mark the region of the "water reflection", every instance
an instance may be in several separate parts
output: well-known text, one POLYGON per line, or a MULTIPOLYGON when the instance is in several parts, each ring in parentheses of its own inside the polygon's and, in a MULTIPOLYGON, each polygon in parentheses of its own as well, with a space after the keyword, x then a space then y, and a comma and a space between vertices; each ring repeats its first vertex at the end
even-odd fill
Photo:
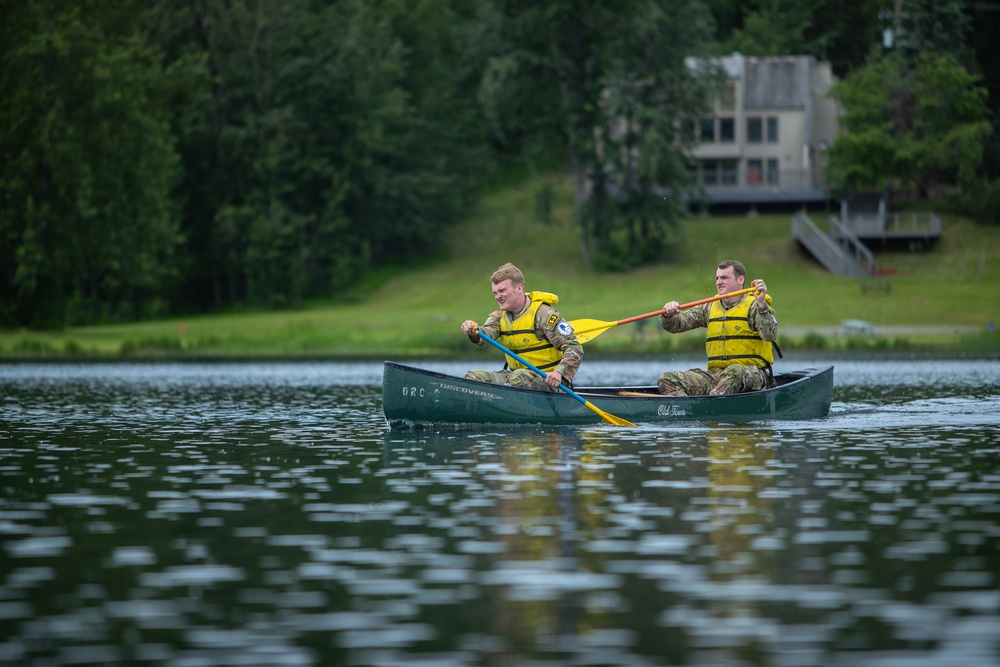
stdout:
MULTIPOLYGON (((995 363, 903 365, 838 363, 834 407, 825 420, 752 425, 688 424, 669 428, 477 428, 390 432, 380 416, 378 365, 31 366, 0 368, 0 664, 380 665, 401 664, 1000 665, 1000 404, 995 363)), ((639 382, 627 365, 616 370, 626 384, 639 382)))

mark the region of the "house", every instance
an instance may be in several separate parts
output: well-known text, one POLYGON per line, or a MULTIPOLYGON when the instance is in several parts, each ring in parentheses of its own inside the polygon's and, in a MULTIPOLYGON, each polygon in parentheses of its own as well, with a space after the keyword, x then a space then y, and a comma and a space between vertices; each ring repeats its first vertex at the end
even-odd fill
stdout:
MULTIPOLYGON (((783 56, 751 57, 735 53, 718 61, 728 76, 728 83, 714 106, 714 116, 703 120, 700 130, 700 142, 691 155, 696 162, 694 181, 704 189, 712 203, 810 203, 826 201, 830 196, 824 185, 821 160, 822 153, 833 141, 837 133, 838 106, 827 94, 835 81, 830 63, 817 61, 812 56, 783 56)), ((688 59, 688 66, 695 67, 698 61, 688 59)))

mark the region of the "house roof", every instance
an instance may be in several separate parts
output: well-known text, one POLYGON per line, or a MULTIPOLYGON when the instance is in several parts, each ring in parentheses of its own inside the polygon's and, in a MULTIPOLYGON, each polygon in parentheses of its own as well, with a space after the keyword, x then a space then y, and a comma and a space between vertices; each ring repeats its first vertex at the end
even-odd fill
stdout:
POLYGON ((786 57, 745 58, 744 97, 744 109, 807 109, 811 102, 811 70, 813 58, 809 56, 790 56, 786 57))
MULTIPOLYGON (((811 106, 812 86, 812 70, 815 60, 812 56, 745 56, 739 52, 713 61, 723 68, 730 78, 743 80, 743 109, 807 109, 811 106)), ((697 67, 697 59, 688 59, 689 67, 697 67)))

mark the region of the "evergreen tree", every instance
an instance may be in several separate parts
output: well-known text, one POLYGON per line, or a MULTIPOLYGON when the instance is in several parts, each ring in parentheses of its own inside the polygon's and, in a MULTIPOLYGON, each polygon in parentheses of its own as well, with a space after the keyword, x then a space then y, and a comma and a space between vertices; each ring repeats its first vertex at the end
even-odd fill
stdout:
POLYGON ((684 59, 710 53, 711 18, 702 3, 677 0, 644 0, 534 3, 527 0, 494 0, 483 17, 497 27, 480 94, 499 141, 515 139, 528 146, 553 146, 557 139, 572 168, 585 262, 611 268, 623 268, 660 256, 669 239, 669 229, 680 219, 682 192, 689 179, 684 150, 693 144, 695 127, 715 89, 716 78, 700 76, 684 59))
POLYGON ((807 36, 813 24, 814 5, 796 0, 758 0, 757 6, 744 17, 742 26, 735 28, 725 43, 724 52, 739 52, 745 55, 757 56, 810 54, 818 50, 809 41, 807 36))
POLYGON ((970 27, 970 16, 965 12, 963 0, 898 0, 899 20, 899 31, 894 48, 898 49, 907 61, 913 63, 922 53, 931 52, 949 54, 965 66, 971 65, 972 55, 965 39, 970 27))
POLYGON ((442 229, 465 209, 478 174, 473 165, 483 146, 476 121, 474 97, 467 93, 477 78, 459 61, 464 19, 451 0, 373 3, 357 0, 330 3, 234 0, 226 5, 195 3, 167 7, 160 19, 171 56, 180 59, 195 43, 209 73, 207 94, 191 96, 178 110, 177 126, 185 162, 185 222, 192 261, 185 288, 187 301, 205 308, 239 304, 277 306, 328 297, 361 282, 371 267, 434 253, 442 229))
POLYGON ((82 1, 68 4, 0 1, 0 87, 5 92, 0 98, 0 267, 1 322, 45 327, 152 315, 163 311, 162 293, 173 277, 175 249, 178 243, 177 218, 171 195, 178 172, 178 159, 169 125, 166 102, 171 83, 157 52, 147 41, 139 21, 142 3, 82 1))
POLYGON ((935 180, 969 186, 976 183, 983 158, 983 142, 991 135, 985 91, 977 77, 969 73, 949 54, 926 52, 919 55, 911 68, 899 54, 873 56, 869 63, 835 85, 831 93, 841 101, 845 112, 840 121, 840 133, 828 152, 827 179, 841 191, 897 186, 926 188, 935 180))
POLYGON ((842 76, 863 64, 870 50, 880 45, 882 39, 880 17, 885 15, 887 4, 882 0, 860 0, 849 2, 842 0, 821 0, 807 4, 796 0, 706 0, 716 21, 716 37, 720 46, 719 53, 725 56, 736 50, 746 55, 811 55, 820 60, 831 62, 835 74, 842 76))

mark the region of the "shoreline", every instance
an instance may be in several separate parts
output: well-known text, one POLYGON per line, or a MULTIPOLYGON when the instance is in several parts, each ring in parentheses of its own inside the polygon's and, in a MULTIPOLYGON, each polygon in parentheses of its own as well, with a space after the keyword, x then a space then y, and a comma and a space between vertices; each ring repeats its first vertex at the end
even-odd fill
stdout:
POLYGON ((790 337, 802 337, 811 333, 834 337, 871 336, 928 335, 954 334, 959 335, 968 334, 985 333, 990 331, 989 325, 879 325, 874 323, 864 322, 872 327, 868 333, 860 333, 852 330, 843 324, 839 326, 809 327, 795 326, 784 327, 779 325, 779 336, 783 334, 790 337))

